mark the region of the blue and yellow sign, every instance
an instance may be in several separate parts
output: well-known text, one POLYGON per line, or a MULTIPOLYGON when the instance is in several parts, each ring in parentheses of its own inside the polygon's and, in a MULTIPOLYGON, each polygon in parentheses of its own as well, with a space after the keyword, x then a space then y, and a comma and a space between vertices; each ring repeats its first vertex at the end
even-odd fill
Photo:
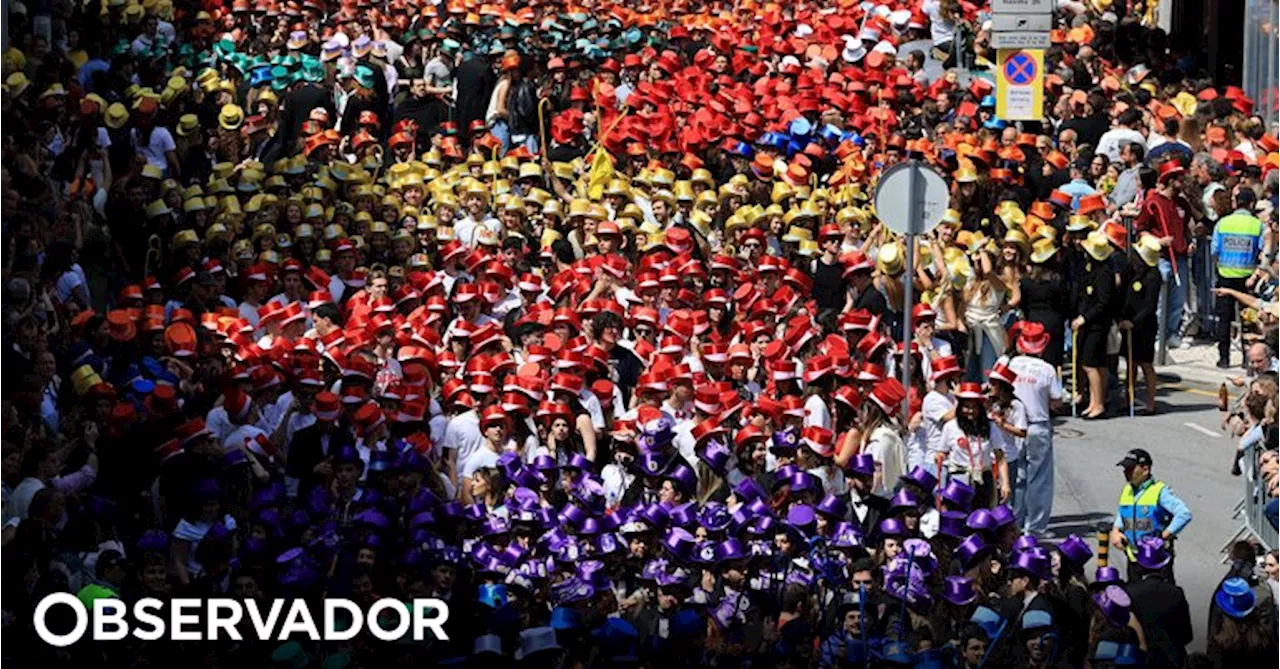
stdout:
POLYGON ((996 114, 998 118, 1008 121, 1022 120, 1027 121, 1039 121, 1043 119, 1044 94, 1044 71, 1043 50, 1035 49, 1020 50, 1016 49, 1000 49, 997 56, 996 97, 996 114))

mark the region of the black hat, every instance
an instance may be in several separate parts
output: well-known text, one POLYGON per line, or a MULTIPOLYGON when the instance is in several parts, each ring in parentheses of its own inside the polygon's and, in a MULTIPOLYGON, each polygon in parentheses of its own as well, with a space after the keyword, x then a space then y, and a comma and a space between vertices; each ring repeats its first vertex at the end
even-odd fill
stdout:
POLYGON ((1152 466, 1152 459, 1150 454, 1144 449, 1136 448, 1130 450, 1116 466, 1129 467, 1141 465, 1152 466))

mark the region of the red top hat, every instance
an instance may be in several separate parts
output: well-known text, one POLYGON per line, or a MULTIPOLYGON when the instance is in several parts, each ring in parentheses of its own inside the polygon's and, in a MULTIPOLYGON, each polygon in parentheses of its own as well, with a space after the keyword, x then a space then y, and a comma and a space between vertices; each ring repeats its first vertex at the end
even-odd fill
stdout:
POLYGON ((1158 181, 1163 184, 1168 179, 1182 175, 1185 170, 1179 161, 1175 159, 1171 159, 1166 161, 1160 165, 1158 181))
POLYGON ((1037 355, 1043 352, 1050 342, 1051 336, 1040 322, 1023 322, 1020 329, 1016 343, 1018 350, 1024 354, 1037 355))
POLYGON ((962 371, 955 356, 943 356, 931 361, 931 381, 936 382, 941 379, 947 378, 960 375, 962 371))
POLYGON ((719 418, 713 416, 702 421, 692 428, 691 433, 695 440, 695 444, 700 444, 710 437, 726 433, 726 428, 720 424, 719 418))
POLYGON ((900 381, 890 378, 881 380, 873 387, 870 397, 888 416, 892 417, 896 414, 907 394, 900 381))
POLYGON ((986 399, 980 384, 973 382, 964 382, 960 384, 956 394, 957 399, 986 399))
POLYGON ((352 419, 354 423, 357 436, 363 436, 367 435, 385 422, 385 415, 376 403, 372 402, 367 402, 354 412, 352 419))
POLYGON ((994 381, 1000 381, 1012 387, 1017 379, 1017 374, 1010 369, 1007 365, 1000 363, 996 363, 993 367, 989 374, 989 380, 994 381))
POLYGON ((821 457, 828 458, 834 456, 834 432, 815 425, 806 427, 802 431, 801 437, 805 445, 821 457))

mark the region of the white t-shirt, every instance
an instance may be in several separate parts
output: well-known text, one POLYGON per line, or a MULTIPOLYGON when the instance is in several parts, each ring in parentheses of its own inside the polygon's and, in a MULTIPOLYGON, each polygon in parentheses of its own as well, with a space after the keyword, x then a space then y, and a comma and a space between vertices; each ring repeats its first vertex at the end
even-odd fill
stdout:
MULTIPOLYGON (((1025 405, 1015 396, 1013 402, 1005 412, 1004 420, 1013 427, 1026 431, 1028 425, 1025 405)), ((1011 462, 1017 460, 1022 453, 1025 437, 1016 437, 1001 430, 1006 441, 1005 453, 1007 460, 1011 462)))
POLYGON ((981 472, 989 469, 994 461, 995 451, 1006 451, 1007 445, 1004 433, 993 424, 990 425, 987 438, 976 437, 965 434, 954 419, 944 425, 942 439, 943 449, 948 455, 948 466, 969 470, 972 477, 970 481, 980 481, 981 472))
POLYGON ((170 132, 165 128, 157 126, 151 131, 148 144, 144 146, 140 146, 138 129, 132 130, 131 135, 135 150, 146 158, 150 164, 167 173, 168 164, 166 154, 176 150, 176 145, 170 132))
POLYGON ((818 426, 828 430, 832 430, 832 418, 831 413, 821 395, 811 395, 805 402, 804 407, 807 411, 804 421, 804 426, 818 426))
POLYGON ((460 472, 462 464, 466 463, 472 454, 480 450, 484 449, 485 439, 479 425, 479 417, 475 410, 468 410, 452 418, 446 426, 443 447, 449 449, 455 449, 457 453, 456 461, 460 472))
POLYGON ((955 27, 954 23, 945 19, 941 13, 940 0, 925 0, 920 9, 929 17, 931 37, 934 44, 939 45, 952 41, 954 37, 955 27))
POLYGON ((482 468, 491 467, 496 467, 500 456, 501 455, 487 447, 482 447, 475 451, 466 459, 461 468, 459 474, 461 478, 469 478, 477 471, 482 468))
MULTIPOLYGON (((172 534, 174 540, 184 540, 190 543, 186 567, 191 577, 199 576, 203 572, 203 567, 196 559, 197 547, 211 528, 213 524, 203 521, 193 523, 181 518, 172 534)), ((223 523, 227 530, 232 531, 237 529, 236 520, 230 515, 224 515, 223 523)))
POLYGON ((931 391, 923 398, 921 428, 924 432, 925 440, 925 453, 930 461, 933 455, 941 450, 943 422, 944 416, 955 408, 957 402, 952 396, 943 394, 936 391, 931 391))
POLYGON ((872 456, 881 474, 880 482, 872 492, 872 494, 888 497, 904 472, 904 444, 896 429, 888 426, 880 426, 873 431, 864 451, 872 456))
POLYGON ((1017 374, 1014 391, 1015 396, 1024 406, 1027 423, 1041 423, 1050 421, 1050 401, 1061 400, 1063 396, 1062 384, 1053 366, 1041 359, 1032 356, 1020 355, 1014 357, 1008 364, 1009 368, 1017 374))
POLYGON ((1111 162, 1119 161, 1122 147, 1128 143, 1136 143, 1147 149, 1146 138, 1139 132, 1129 128, 1121 127, 1109 130, 1100 138, 1096 152, 1106 155, 1111 162))

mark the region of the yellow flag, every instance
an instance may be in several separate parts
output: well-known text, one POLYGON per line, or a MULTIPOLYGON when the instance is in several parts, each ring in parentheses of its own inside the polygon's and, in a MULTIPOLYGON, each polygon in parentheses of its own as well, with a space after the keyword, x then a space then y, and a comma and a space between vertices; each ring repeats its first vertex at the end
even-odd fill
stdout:
POLYGON ((600 146, 594 154, 588 176, 588 183, 587 190, 589 200, 599 200, 607 183, 612 179, 615 173, 613 160, 608 151, 600 146))

